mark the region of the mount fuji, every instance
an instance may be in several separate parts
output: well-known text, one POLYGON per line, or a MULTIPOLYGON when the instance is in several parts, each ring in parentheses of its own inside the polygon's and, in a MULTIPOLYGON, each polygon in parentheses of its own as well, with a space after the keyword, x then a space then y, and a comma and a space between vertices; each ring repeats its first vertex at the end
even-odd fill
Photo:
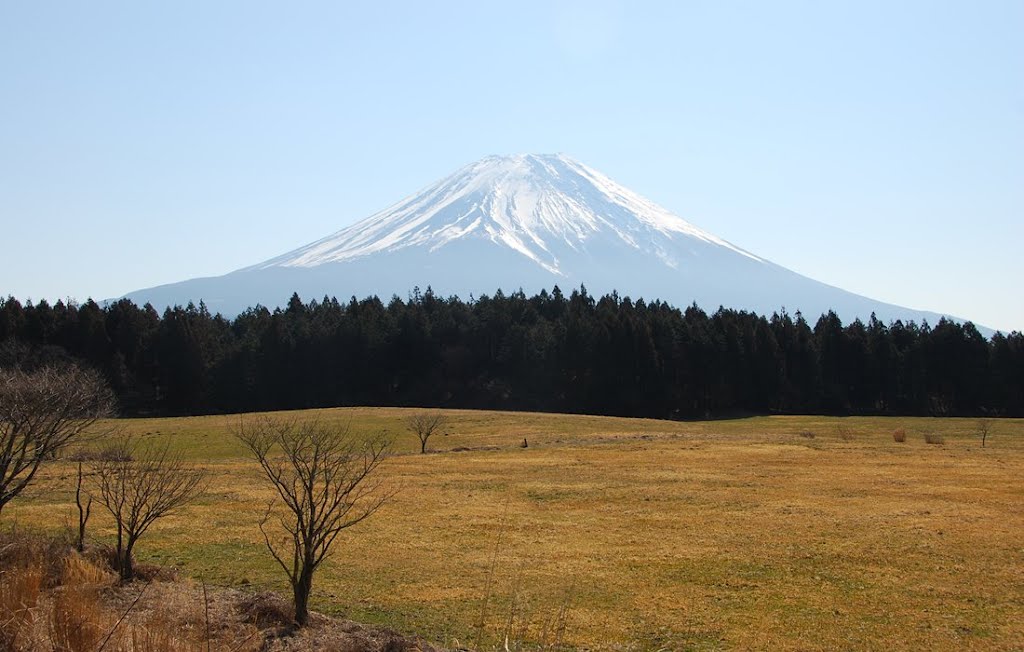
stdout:
POLYGON ((498 290, 536 292, 558 285, 567 292, 584 284, 592 295, 616 291, 622 296, 663 300, 683 308, 694 302, 709 312, 721 306, 767 314, 784 309, 803 312, 812 320, 831 309, 846 321, 875 314, 884 322, 897 319, 936 322, 941 315, 879 302, 799 275, 709 233, 581 163, 563 155, 487 156, 384 210, 313 243, 271 259, 219 277, 199 278, 128 293, 127 298, 159 308, 203 300, 210 309, 230 316, 257 304, 272 307, 283 305, 294 291, 307 301, 324 297, 407 296, 414 287, 432 287, 437 295, 480 296, 498 290))

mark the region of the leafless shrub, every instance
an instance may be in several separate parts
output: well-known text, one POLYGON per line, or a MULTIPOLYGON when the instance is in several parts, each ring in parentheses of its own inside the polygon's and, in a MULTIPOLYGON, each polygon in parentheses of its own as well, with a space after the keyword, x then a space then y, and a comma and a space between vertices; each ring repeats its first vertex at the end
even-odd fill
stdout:
POLYGON ((985 447, 987 439, 991 431, 991 422, 987 419, 979 419, 977 423, 977 431, 978 435, 981 439, 982 447, 985 447))
POLYGON ((73 365, 61 368, 49 367, 31 372, 14 369, 0 369, 0 510, 31 483, 43 462, 57 457, 62 450, 77 439, 99 419, 113 413, 113 395, 97 373, 73 365))
POLYGON ((902 443, 906 442, 906 430, 902 428, 898 428, 893 433, 893 437, 894 441, 898 443, 902 443))
POLYGON ((928 432, 924 434, 924 441, 928 444, 935 444, 939 445, 944 444, 944 437, 940 434, 928 432))
POLYGON ((448 420, 446 416, 440 413, 420 413, 410 416, 406 421, 407 429, 411 432, 416 435, 421 445, 421 453, 425 453, 428 440, 431 436, 440 431, 444 431, 448 424, 448 420))
POLYGON ((127 438, 118 443, 123 449, 121 453, 95 463, 94 472, 100 502, 114 518, 117 529, 116 565, 122 580, 129 581, 135 577, 132 554, 137 541, 155 521, 176 511, 199 496, 204 488, 205 472, 184 460, 180 453, 172 453, 168 443, 159 447, 143 449, 127 438))
POLYGON ((116 441, 98 449, 84 448, 77 450, 66 458, 73 462, 127 461, 131 461, 131 451, 116 441))
POLYGON ((380 437, 363 443, 351 435, 347 429, 312 421, 276 420, 264 417, 239 422, 234 434, 256 459, 279 499, 269 505, 260 525, 268 550, 287 575, 293 589, 294 623, 299 628, 308 622, 308 603, 315 571, 327 556, 339 533, 374 514, 391 496, 376 478, 375 472, 387 456, 388 442, 380 437), (277 522, 279 537, 272 537, 269 522, 277 522))
POLYGON ((13 569, 24 568, 38 568, 42 573, 43 586, 52 586, 59 583, 62 570, 61 561, 71 547, 70 541, 63 538, 56 538, 12 530, 0 534, 0 573, 13 569))
POLYGON ((806 439, 814 439, 816 436, 814 432, 809 430, 803 430, 799 432, 799 436, 806 439))

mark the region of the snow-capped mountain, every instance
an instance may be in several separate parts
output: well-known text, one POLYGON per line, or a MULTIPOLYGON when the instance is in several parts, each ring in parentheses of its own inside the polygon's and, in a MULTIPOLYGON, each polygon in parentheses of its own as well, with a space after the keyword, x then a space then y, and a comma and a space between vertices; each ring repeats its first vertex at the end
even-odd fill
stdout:
POLYGON ((760 259, 698 228, 586 166, 563 155, 524 155, 504 157, 492 156, 465 167, 449 177, 387 209, 323 239, 249 269, 264 269, 275 266, 304 267, 348 261, 372 254, 420 246, 434 253, 457 239, 481 240, 516 251, 557 277, 572 273, 572 257, 600 246, 624 246, 633 251, 656 256, 672 269, 681 263, 676 247, 687 238, 724 247, 754 260, 760 259))
POLYGON ((814 318, 832 308, 846 321, 876 313, 881 320, 907 319, 936 321, 940 316, 879 302, 801 276, 742 249, 694 225, 583 164, 563 155, 487 156, 390 207, 322 239, 269 260, 220 277, 201 278, 130 293, 127 298, 161 307, 204 300, 210 309, 230 315, 257 304, 271 307, 284 304, 294 291, 306 300, 325 297, 407 296, 414 287, 432 287, 440 295, 478 296, 521 289, 531 293, 558 285, 566 292, 585 284, 592 295, 616 290, 621 296, 665 300, 682 308, 694 302, 710 312, 723 306, 769 314, 782 308, 814 318))

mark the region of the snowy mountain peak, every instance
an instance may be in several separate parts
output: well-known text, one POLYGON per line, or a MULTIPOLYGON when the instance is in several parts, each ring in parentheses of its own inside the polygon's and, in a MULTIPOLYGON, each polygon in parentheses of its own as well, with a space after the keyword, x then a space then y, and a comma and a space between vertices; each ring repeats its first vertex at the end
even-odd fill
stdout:
POLYGON ((485 157, 386 209, 318 241, 248 269, 309 267, 349 261, 374 254, 416 248, 435 253, 452 244, 479 241, 514 251, 555 276, 567 276, 569 260, 582 255, 592 258, 608 256, 609 251, 625 250, 654 256, 669 268, 678 268, 691 245, 722 247, 756 261, 760 259, 704 231, 568 156, 522 154, 485 157))
POLYGON ((409 296, 414 287, 431 287, 438 296, 481 297, 492 293, 586 287, 595 296, 616 291, 620 296, 665 301, 679 307, 696 304, 710 312, 721 306, 770 314, 783 308, 815 316, 833 309, 846 321, 875 314, 878 318, 936 322, 942 316, 875 301, 810 279, 740 249, 699 228, 566 155, 489 156, 467 166, 389 208, 318 241, 262 263, 218 277, 193 279, 130 293, 131 300, 160 307, 204 300, 211 309, 233 315, 256 305, 276 307, 296 292, 302 299, 409 296))

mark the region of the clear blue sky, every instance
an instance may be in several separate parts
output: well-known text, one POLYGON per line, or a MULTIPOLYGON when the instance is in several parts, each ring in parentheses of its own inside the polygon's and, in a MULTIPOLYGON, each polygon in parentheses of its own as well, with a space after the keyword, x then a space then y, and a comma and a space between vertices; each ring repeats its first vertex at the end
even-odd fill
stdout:
POLYGON ((799 272, 880 300, 958 315, 1003 330, 1024 328, 1024 2, 614 2, 610 1, 283 3, 237 2, 0 2, 0 293, 25 298, 108 298, 141 287, 231 271, 291 249, 356 221, 481 156, 494 153, 565 152, 723 238, 799 272))

